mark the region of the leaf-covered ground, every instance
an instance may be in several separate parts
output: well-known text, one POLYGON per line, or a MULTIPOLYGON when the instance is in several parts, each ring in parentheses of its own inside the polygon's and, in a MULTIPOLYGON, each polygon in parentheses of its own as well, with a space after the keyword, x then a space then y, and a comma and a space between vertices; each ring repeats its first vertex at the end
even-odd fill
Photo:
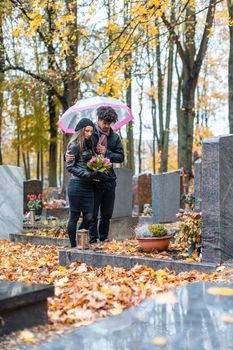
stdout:
POLYGON ((160 252, 154 251, 150 253, 146 253, 141 250, 138 243, 137 239, 129 239, 120 241, 113 240, 113 241, 90 245, 92 249, 99 252, 103 252, 109 254, 125 255, 129 255, 145 257, 171 260, 172 259, 179 259, 191 261, 199 261, 197 256, 194 254, 193 258, 187 258, 187 244, 184 243, 178 244, 170 242, 168 250, 160 252))
POLYGON ((177 274, 173 271, 165 270, 156 270, 138 265, 130 270, 107 266, 98 269, 79 263, 74 263, 66 267, 59 266, 58 259, 58 252, 56 247, 27 245, 5 241, 0 241, 0 280, 17 281, 24 281, 28 283, 43 283, 55 285, 55 298, 49 298, 49 326, 33 328, 30 332, 17 332, 16 337, 8 337, 0 341, 0 346, 4 349, 14 349, 15 344, 19 344, 20 341, 33 342, 42 341, 46 338, 59 334, 71 327, 79 327, 93 322, 98 319, 111 315, 117 315, 125 309, 155 295, 157 292, 168 291, 183 284, 195 281, 226 281, 231 279, 232 271, 222 267, 214 273, 210 274, 194 271, 177 274))

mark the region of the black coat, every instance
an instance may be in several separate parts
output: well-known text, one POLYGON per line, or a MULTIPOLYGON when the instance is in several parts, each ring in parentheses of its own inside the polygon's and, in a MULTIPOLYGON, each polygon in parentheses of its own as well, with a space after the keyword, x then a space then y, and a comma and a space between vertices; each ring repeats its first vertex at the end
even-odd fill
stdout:
POLYGON ((72 174, 80 179, 88 180, 92 180, 97 178, 98 174, 94 172, 87 167, 87 162, 92 158, 93 154, 91 149, 84 149, 81 158, 79 150, 76 144, 77 143, 71 143, 69 146, 68 151, 75 156, 75 160, 67 162, 66 165, 66 169, 72 174))
POLYGON ((68 193, 70 209, 71 212, 81 212, 92 213, 94 205, 94 187, 93 180, 97 179, 98 174, 87 167, 87 163, 91 158, 93 154, 92 150, 87 148, 83 150, 82 156, 81 158, 80 153, 76 143, 71 143, 69 146, 68 151, 75 156, 75 160, 66 163, 66 168, 72 175, 68 187, 68 193))
MULTIPOLYGON (((110 128, 110 133, 108 137, 107 138, 107 150, 105 156, 107 158, 109 158, 111 163, 122 163, 124 160, 124 152, 120 137, 120 136, 111 129, 110 128)), ((104 173, 101 173, 101 177, 100 178, 101 182, 96 185, 101 186, 101 183, 110 182, 114 182, 115 184, 116 176, 116 175, 113 168, 111 168, 108 172, 104 173)), ((99 134, 97 130, 95 128, 92 136, 94 144, 95 148, 96 147, 99 141, 99 134)))

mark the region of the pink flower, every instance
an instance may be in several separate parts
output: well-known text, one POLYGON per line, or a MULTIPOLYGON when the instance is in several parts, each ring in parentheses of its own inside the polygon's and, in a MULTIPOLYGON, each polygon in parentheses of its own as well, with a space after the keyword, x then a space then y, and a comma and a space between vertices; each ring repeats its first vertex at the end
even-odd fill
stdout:
POLYGON ((103 163, 104 164, 110 164, 110 160, 108 158, 104 158, 103 163))
POLYGON ((89 163, 91 164, 96 163, 97 159, 97 158, 93 156, 90 160, 89 163))

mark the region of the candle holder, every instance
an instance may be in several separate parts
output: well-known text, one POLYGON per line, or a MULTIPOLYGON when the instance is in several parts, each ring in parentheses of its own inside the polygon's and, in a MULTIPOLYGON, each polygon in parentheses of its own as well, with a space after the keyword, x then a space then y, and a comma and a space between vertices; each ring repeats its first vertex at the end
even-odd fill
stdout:
POLYGON ((77 248, 83 250, 89 249, 89 231, 84 229, 80 230, 77 230, 76 233, 77 248))

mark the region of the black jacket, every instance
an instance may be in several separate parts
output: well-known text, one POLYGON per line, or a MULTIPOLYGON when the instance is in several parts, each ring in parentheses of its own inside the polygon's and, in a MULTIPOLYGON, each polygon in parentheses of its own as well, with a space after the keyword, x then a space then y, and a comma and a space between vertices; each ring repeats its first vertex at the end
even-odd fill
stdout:
MULTIPOLYGON (((105 156, 107 158, 109 158, 111 163, 122 163, 124 160, 124 152, 120 137, 120 136, 111 129, 110 128, 110 133, 107 139, 107 150, 105 156)), ((101 173, 100 181, 103 182, 115 182, 116 178, 116 175, 113 168, 111 168, 108 172, 104 173, 101 173)), ((96 147, 99 141, 99 136, 98 132, 95 128, 92 136, 94 144, 95 148, 96 147)), ((97 185, 101 185, 101 183, 97 185)))
POLYGON ((68 150, 71 154, 75 155, 75 160, 66 163, 66 169, 72 174, 76 177, 80 178, 78 179, 93 180, 98 179, 98 174, 87 167, 87 162, 91 159, 92 155, 93 155, 91 150, 89 149, 84 149, 82 155, 82 159, 81 159, 79 150, 76 144, 77 143, 71 143, 68 148, 68 150))

